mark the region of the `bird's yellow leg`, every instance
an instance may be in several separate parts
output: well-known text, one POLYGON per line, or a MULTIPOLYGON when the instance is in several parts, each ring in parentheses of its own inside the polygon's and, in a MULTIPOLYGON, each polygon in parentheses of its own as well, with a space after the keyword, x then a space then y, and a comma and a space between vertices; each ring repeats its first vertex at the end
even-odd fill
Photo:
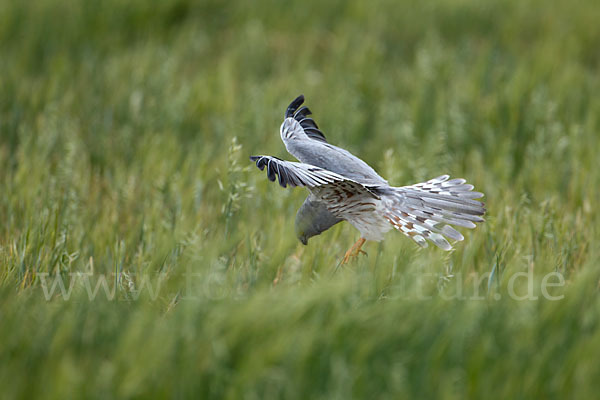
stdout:
POLYGON ((367 255, 365 254, 367 253, 362 250, 361 249, 363 245, 366 241, 367 240, 361 237, 357 241, 345 254, 341 264, 345 264, 348 263, 351 258, 355 258, 361 253, 367 255))

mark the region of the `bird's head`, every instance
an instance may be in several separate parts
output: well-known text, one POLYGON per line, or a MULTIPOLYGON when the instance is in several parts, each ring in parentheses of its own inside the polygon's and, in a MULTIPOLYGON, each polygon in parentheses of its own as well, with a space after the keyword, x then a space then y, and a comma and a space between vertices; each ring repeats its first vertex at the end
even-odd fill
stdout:
POLYGON ((306 209, 303 205, 298 212, 296 216, 295 223, 295 229, 296 235, 298 239, 303 245, 307 245, 308 239, 313 236, 317 235, 321 232, 317 232, 313 224, 313 217, 314 219, 313 211, 306 209))
POLYGON ((295 229, 296 235, 300 242, 307 246, 308 239, 312 237, 320 234, 342 220, 332 215, 327 209, 324 203, 317 201, 312 201, 310 197, 308 197, 298 211, 295 221, 295 229))

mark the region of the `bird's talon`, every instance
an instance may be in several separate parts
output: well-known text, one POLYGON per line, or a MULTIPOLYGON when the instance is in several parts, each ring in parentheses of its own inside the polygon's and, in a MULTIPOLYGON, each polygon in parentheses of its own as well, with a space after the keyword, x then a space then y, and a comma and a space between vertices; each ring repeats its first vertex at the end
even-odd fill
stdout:
POLYGON ((361 249, 362 245, 367 241, 363 238, 359 238, 359 239, 345 254, 341 263, 342 265, 348 263, 350 259, 356 259, 360 253, 367 255, 367 253, 361 249))

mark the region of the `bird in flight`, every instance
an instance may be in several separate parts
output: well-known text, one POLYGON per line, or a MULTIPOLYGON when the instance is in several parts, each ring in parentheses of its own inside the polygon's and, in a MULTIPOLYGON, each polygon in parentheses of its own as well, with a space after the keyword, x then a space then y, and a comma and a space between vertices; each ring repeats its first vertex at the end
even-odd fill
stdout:
POLYGON ((475 199, 483 197, 482 193, 473 191, 473 185, 467 184, 464 179, 451 179, 446 174, 425 182, 407 186, 393 187, 366 163, 346 150, 328 143, 324 135, 310 115, 311 111, 303 105, 305 96, 299 95, 287 108, 284 120, 279 130, 286 150, 301 162, 286 161, 272 156, 250 156, 260 170, 266 169, 268 179, 274 182, 276 178, 282 187, 304 186, 310 192, 296 215, 295 226, 297 237, 305 246, 309 238, 320 234, 344 219, 358 229, 361 235, 357 242, 347 251, 342 261, 343 264, 363 253, 361 249, 366 240, 381 241, 387 231, 394 227, 422 247, 428 247, 428 241, 445 250, 451 250, 452 246, 447 239, 462 241, 465 237, 451 225, 475 229, 475 224, 484 221, 482 217, 486 210, 483 203, 475 199))

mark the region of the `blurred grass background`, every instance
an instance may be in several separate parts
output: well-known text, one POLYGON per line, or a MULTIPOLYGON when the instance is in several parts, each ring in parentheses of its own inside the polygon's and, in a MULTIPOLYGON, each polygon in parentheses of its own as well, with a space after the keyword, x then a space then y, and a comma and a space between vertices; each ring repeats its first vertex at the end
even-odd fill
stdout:
POLYGON ((152 1, 1 0, 0 5, 0 389, 2 398, 325 398, 595 398, 599 390, 600 348, 598 285, 600 173, 598 167, 600 116, 600 9, 593 0, 507 1, 494 0, 277 2, 152 1), (248 160, 249 154, 270 154, 289 159, 277 133, 287 104, 301 92, 330 142, 350 149, 397 186, 446 174, 465 178, 486 194, 489 217, 449 254, 432 248, 421 250, 399 233, 390 232, 383 243, 367 243, 368 256, 336 271, 338 260, 359 235, 349 224, 341 224, 303 246, 293 236, 294 215, 306 194, 303 190, 284 190, 271 183, 248 160), (548 301, 540 290, 544 275, 559 272, 567 283, 549 291, 562 300, 548 301), (539 299, 518 301, 509 295, 515 273, 531 273, 532 285, 519 278, 515 292, 539 299), (101 291, 91 302, 87 292, 105 277, 112 297, 101 291), (62 297, 56 278, 73 292, 62 297))

